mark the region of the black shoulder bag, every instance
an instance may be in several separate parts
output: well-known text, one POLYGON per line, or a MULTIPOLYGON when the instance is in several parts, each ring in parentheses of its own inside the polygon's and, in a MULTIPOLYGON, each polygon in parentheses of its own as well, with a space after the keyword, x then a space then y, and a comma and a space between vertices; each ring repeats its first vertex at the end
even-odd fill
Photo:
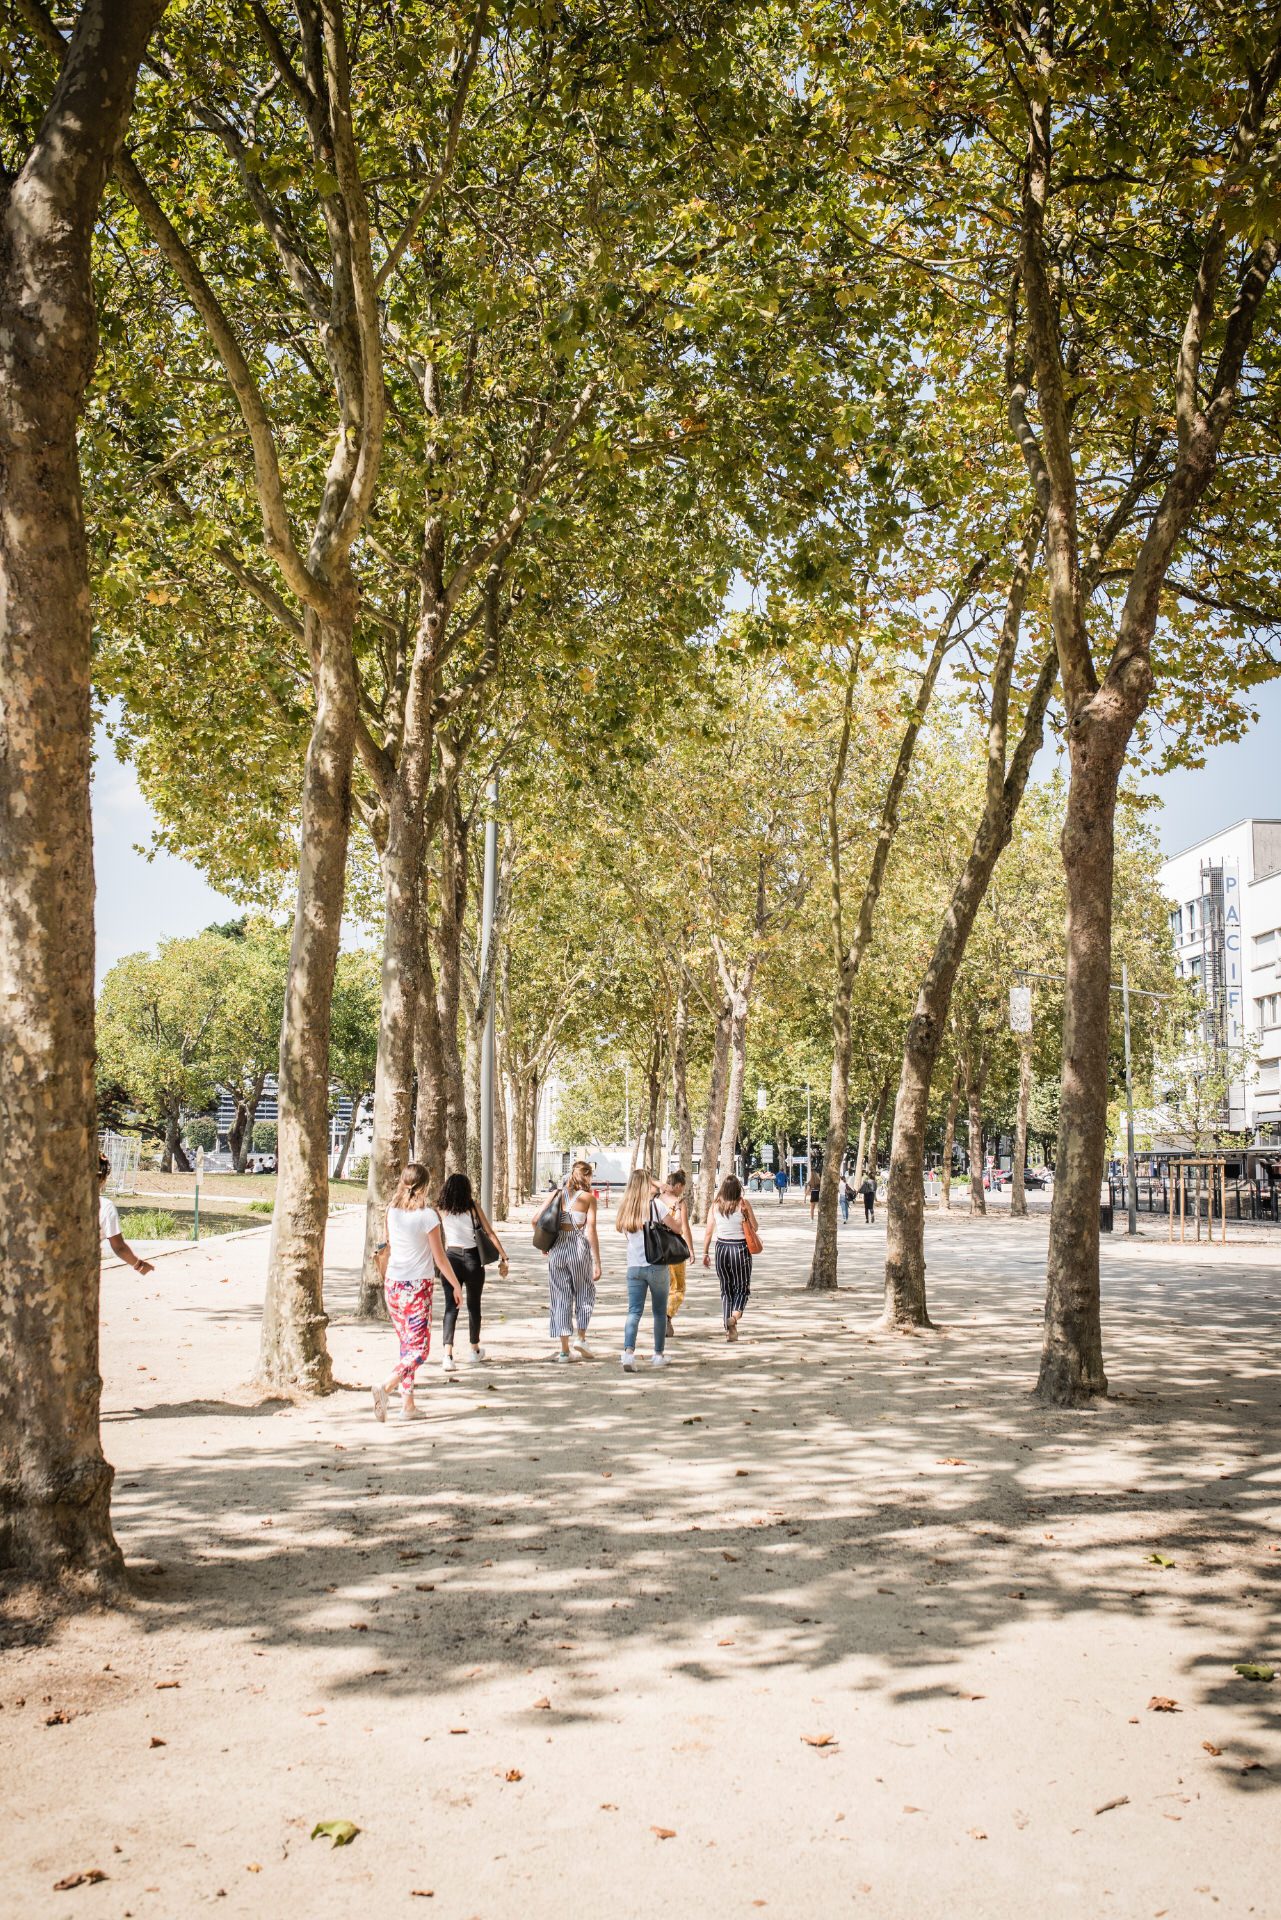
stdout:
POLYGON ((476 1209, 473 1206, 472 1215, 479 1255, 482 1265, 488 1266, 501 1261, 501 1249, 486 1229, 476 1209))
POLYGON ((563 1191, 558 1187, 555 1193, 534 1220, 532 1238, 535 1248, 545 1253, 549 1252, 556 1244, 560 1234, 563 1214, 563 1191))
POLYGON ((650 1217, 643 1228, 645 1258, 648 1265, 667 1266, 687 1262, 691 1257, 690 1248, 680 1232, 663 1221, 655 1218, 656 1202, 651 1202, 650 1217))

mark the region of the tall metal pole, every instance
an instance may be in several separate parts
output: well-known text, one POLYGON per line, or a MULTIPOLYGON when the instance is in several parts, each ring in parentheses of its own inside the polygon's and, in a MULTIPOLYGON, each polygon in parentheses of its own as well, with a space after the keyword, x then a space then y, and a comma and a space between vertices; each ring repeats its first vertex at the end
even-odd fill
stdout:
POLYGON ((1127 1118, 1127 1234, 1132 1237, 1137 1236, 1137 1183, 1131 1053, 1130 1002, 1127 964, 1122 962, 1122 984, 1125 1077, 1127 1118))
POLYGON ((495 955, 493 949, 497 894, 497 860, 499 779, 495 771, 488 788, 489 809, 485 829, 481 943, 482 974, 487 986, 485 1020, 482 1037, 480 1068, 480 1115, 481 1209, 491 1219, 493 1204, 495 1077, 495 955))
POLYGON ((807 1108, 806 1151, 806 1181, 807 1193, 812 1180, 812 1131, 811 1108, 811 1087, 808 1080, 806 1086, 807 1108))

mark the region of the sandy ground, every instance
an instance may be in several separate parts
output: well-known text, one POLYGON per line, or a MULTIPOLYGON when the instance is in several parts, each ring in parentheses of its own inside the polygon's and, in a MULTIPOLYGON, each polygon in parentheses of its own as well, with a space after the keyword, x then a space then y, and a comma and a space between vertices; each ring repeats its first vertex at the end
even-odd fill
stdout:
POLYGON ((339 1378, 363 1386, 308 1409, 258 1402, 250 1391, 266 1233, 168 1255, 146 1281, 117 1266, 104 1273, 104 1429, 134 1597, 126 1609, 16 1633, 0 1665, 3 1914, 10 1917, 433 1914, 440 1920, 839 1913, 910 1917, 1281 1915, 1281 1392, 1277 1253, 1106 1246, 1110 1403, 1088 1415, 1045 1415, 1028 1401, 1038 1342, 1045 1221, 930 1224, 932 1305, 942 1331, 904 1342, 875 1332, 883 1232, 852 1225, 843 1235, 842 1292, 819 1301, 801 1291, 809 1222, 792 1206, 762 1209, 767 1238, 741 1343, 720 1338, 714 1281, 697 1268, 668 1371, 620 1374, 622 1257, 610 1231, 592 1364, 546 1365, 543 1266, 516 1228, 517 1270, 487 1288, 489 1364, 447 1381, 432 1367, 419 1423, 375 1425, 363 1385, 391 1362, 390 1335, 352 1321, 360 1218, 331 1225, 332 1342, 339 1378), (342 1849, 308 1836, 331 1818, 361 1829, 342 1849), (1276 1665, 1271 1686, 1236 1676, 1238 1660, 1276 1665), (59 1893, 54 1882, 94 1868, 108 1877, 59 1893))

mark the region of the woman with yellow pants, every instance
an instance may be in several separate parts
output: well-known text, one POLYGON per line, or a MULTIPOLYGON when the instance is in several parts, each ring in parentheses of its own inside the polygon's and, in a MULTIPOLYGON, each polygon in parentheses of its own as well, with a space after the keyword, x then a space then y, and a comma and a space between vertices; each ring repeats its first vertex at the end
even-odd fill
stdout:
MULTIPOLYGON (((663 1218, 684 1237, 686 1243, 692 1246, 692 1235, 685 1198, 687 1176, 683 1170, 677 1169, 670 1172, 659 1196, 658 1202, 663 1218)), ((669 1266, 669 1293, 666 1331, 669 1336, 674 1334, 673 1320, 684 1300, 686 1281, 686 1261, 669 1266)))

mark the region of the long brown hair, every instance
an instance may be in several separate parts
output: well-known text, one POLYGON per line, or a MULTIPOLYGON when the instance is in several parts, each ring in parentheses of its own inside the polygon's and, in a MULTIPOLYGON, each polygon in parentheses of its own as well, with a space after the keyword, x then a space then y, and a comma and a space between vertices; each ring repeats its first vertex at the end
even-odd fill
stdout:
POLYGON ((389 1209, 417 1210, 429 1205, 427 1191, 429 1176, 428 1169, 419 1162, 410 1162, 405 1166, 395 1191, 389 1203, 389 1209))
POLYGON ((722 1215, 729 1216, 742 1203, 743 1191, 741 1182, 735 1175, 729 1175, 722 1184, 716 1196, 717 1209, 722 1215))
POLYGON ((593 1178, 593 1168, 591 1162, 579 1159, 573 1163, 568 1176, 567 1185, 570 1191, 591 1192, 593 1178))
POLYGON ((639 1231, 646 1223, 651 1197, 650 1188, 655 1185, 654 1177, 648 1169, 640 1168, 631 1173, 616 1215, 616 1230, 624 1232, 639 1231))

